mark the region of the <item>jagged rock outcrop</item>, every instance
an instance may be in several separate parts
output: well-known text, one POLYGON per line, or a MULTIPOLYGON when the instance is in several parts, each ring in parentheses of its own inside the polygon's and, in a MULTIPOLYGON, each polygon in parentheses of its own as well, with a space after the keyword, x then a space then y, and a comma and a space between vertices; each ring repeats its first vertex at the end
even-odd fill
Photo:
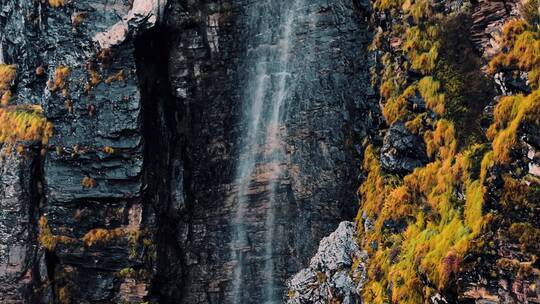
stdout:
POLYGON ((516 18, 519 14, 518 10, 520 1, 514 0, 498 0, 494 1, 482 0, 472 7, 472 16, 473 24, 471 28, 471 37, 479 52, 481 54, 487 59, 489 59, 502 50, 503 46, 499 44, 503 25, 511 18, 516 18))
POLYGON ((342 222, 336 230, 322 240, 316 253, 311 260, 308 268, 303 269, 287 281, 288 289, 288 298, 287 303, 293 304, 310 303, 316 303, 320 304, 337 302, 346 304, 361 303, 361 291, 362 285, 366 277, 366 270, 364 265, 367 261, 367 254, 361 250, 356 241, 356 229, 354 224, 350 222, 342 222), (355 267, 353 270, 353 263, 355 267))
POLYGON ((428 161, 425 144, 422 138, 408 130, 402 122, 397 122, 389 128, 383 140, 383 145, 381 149, 381 165, 384 170, 390 173, 399 173, 403 174, 412 172, 416 168, 426 164, 428 161))
POLYGON ((97 42, 102 49, 109 49, 118 46, 130 38, 133 39, 139 33, 152 28, 162 21, 167 1, 168 0, 136 0, 131 4, 131 8, 128 13, 124 16, 115 24, 105 31, 97 33, 93 38, 93 41, 97 42))

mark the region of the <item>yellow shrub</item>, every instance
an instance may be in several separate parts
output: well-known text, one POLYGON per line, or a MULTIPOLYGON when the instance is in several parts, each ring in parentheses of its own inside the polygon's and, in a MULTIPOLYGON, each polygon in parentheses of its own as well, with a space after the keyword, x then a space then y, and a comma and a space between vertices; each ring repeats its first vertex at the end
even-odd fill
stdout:
POLYGON ((0 92, 4 92, 10 89, 11 83, 15 80, 16 76, 16 69, 14 65, 12 65, 0 64, 0 92))
POLYGON ((71 73, 71 69, 69 67, 63 66, 58 66, 55 71, 54 74, 52 81, 49 85, 49 89, 54 92, 54 91, 61 90, 65 88, 66 88, 67 83, 67 79, 71 73))
POLYGON ((107 146, 103 148, 103 151, 108 154, 113 154, 115 153, 115 149, 109 146, 107 146))
POLYGON ((403 49, 407 54, 411 61, 413 69, 419 71, 425 75, 433 72, 439 58, 439 53, 440 43, 438 39, 439 34, 439 30, 435 25, 431 25, 424 29, 417 26, 413 26, 407 29, 403 49))
POLYGON ((426 117, 426 114, 422 114, 420 115, 415 116, 415 118, 409 121, 407 121, 405 125, 408 130, 415 134, 421 134, 419 133, 425 131, 424 124, 423 122, 426 117))
POLYGON ((482 147, 476 146, 458 154, 456 150, 452 124, 448 121, 440 120, 433 136, 440 159, 416 170, 403 178, 403 185, 386 183, 379 169, 377 160, 372 148, 366 153, 368 167, 368 178, 361 187, 362 207, 360 212, 365 212, 365 206, 379 206, 383 203, 384 208, 374 208, 366 214, 375 219, 372 230, 363 232, 363 246, 371 253, 368 280, 363 295, 369 303, 387 303, 389 295, 392 303, 421 303, 436 290, 421 283, 421 276, 426 276, 438 290, 444 288, 451 276, 459 270, 461 261, 468 250, 470 241, 480 233, 485 221, 485 216, 482 211, 485 189, 481 180, 471 180, 472 155, 482 147), (394 234, 384 229, 384 223, 389 220, 402 220, 407 219, 408 225, 405 231, 394 234), (465 209, 456 203, 455 191, 462 188, 465 193, 465 209), (379 243, 376 250, 370 249, 373 242, 379 243), (390 295, 387 288, 391 283, 392 288, 390 295), (370 186, 365 183, 375 183, 370 186))
POLYGON ((398 8, 403 4, 404 0, 375 0, 373 3, 373 7, 376 9, 381 10, 385 10, 393 8, 398 8))
POLYGON ((411 114, 407 107, 408 103, 408 99, 412 98, 416 93, 415 86, 413 85, 407 88, 403 93, 403 94, 397 97, 393 98, 389 98, 386 102, 383 108, 383 115, 388 123, 391 125, 392 124, 399 120, 407 120, 406 118, 411 114))
MULTIPOLYGON (((403 6, 405 13, 410 16, 415 20, 413 21, 417 22, 417 23, 426 18, 432 16, 432 0, 415 0, 413 4, 403 6)), ((410 3, 410 0, 406 1, 410 3)))
POLYGON ((1 95, 0 102, 1 106, 5 106, 4 107, 9 105, 11 100, 12 95, 10 91, 7 91, 1 95))
POLYGON ((480 179, 481 183, 485 183, 484 182, 486 179, 488 172, 488 170, 492 167, 493 163, 493 151, 491 151, 487 153, 486 154, 482 160, 481 164, 480 179))
POLYGON ((396 90, 395 84, 390 80, 383 82, 380 87, 380 93, 382 97, 387 99, 391 97, 394 93, 396 90))
POLYGON ((51 7, 55 7, 55 8, 63 6, 66 4, 66 0, 48 0, 48 2, 51 7))
POLYGON ((93 188, 97 186, 97 181, 90 177, 86 176, 82 179, 81 183, 84 188, 93 188))
POLYGON ((101 243, 106 243, 116 239, 124 237, 127 235, 125 230, 121 228, 112 229, 112 230, 98 228, 88 231, 82 239, 84 243, 88 248, 96 244, 101 243))
POLYGON ((496 107, 494 114, 494 121, 488 131, 488 136, 493 139, 493 156, 495 161, 500 164, 505 164, 511 162, 511 150, 516 147, 518 143, 517 138, 517 133, 523 122, 528 122, 537 124, 540 123, 540 90, 537 90, 527 96, 518 95, 502 98, 496 107))
POLYGON ((362 209, 370 215, 378 214, 381 210, 384 204, 385 195, 388 190, 384 180, 381 176, 381 170, 379 161, 375 149, 371 145, 365 150, 364 161, 364 169, 368 174, 366 181, 361 185, 360 190, 363 200, 363 204, 362 209))
POLYGON ((120 71, 108 77, 105 81, 106 84, 111 84, 112 82, 119 81, 124 81, 124 72, 125 71, 121 70, 120 71))
POLYGON ((445 95, 440 93, 439 94, 440 88, 440 82, 435 80, 430 76, 421 79, 418 84, 419 91, 421 95, 426 101, 426 105, 436 113, 440 115, 444 114, 445 108, 445 95))
POLYGON ((53 234, 52 231, 48 225, 48 221, 45 216, 41 216, 39 222, 39 233, 38 240, 43 248, 49 251, 55 251, 57 244, 64 244, 75 243, 76 241, 75 239, 65 236, 58 236, 53 234))
POLYGON ((38 239, 42 247, 49 251, 54 251, 56 247, 57 243, 57 239, 56 239, 48 225, 48 222, 46 218, 42 216, 39 221, 39 226, 40 230, 38 239))
POLYGON ((487 134, 490 139, 494 139, 494 138, 499 130, 507 128, 512 120, 515 119, 517 114, 519 110, 519 105, 521 101, 522 96, 507 96, 500 99, 496 106, 493 114, 494 118, 493 123, 488 130, 487 134))
POLYGON ((384 217, 389 219, 398 220, 408 216, 413 213, 414 207, 411 201, 411 195, 408 188, 404 186, 399 186, 401 187, 396 188, 389 192, 388 196, 385 198, 384 207, 382 211, 384 217))
POLYGON ((466 202, 464 211, 465 219, 467 226, 470 227, 473 233, 476 234, 480 233, 482 229, 484 223, 483 206, 485 189, 481 182, 477 180, 467 185, 466 202))
MULTIPOLYGON (((401 178, 387 174, 381 169, 376 150, 371 146, 366 149, 364 167, 368 176, 359 189, 361 207, 356 218, 361 235, 360 243, 370 256, 367 281, 363 288, 363 298, 368 303, 424 303, 434 294, 445 288, 454 274, 460 270, 462 259, 470 249, 471 243, 481 232, 490 216, 484 214, 483 207, 489 168, 514 146, 517 130, 523 121, 540 122, 540 99, 538 95, 503 98, 494 113, 495 121, 489 132, 493 142, 493 151, 487 151, 489 146, 479 125, 470 124, 480 118, 486 101, 479 100, 492 95, 489 85, 483 85, 480 58, 472 53, 469 37, 462 34, 471 25, 462 25, 471 19, 465 14, 448 18, 439 14, 431 15, 433 0, 378 1, 374 4, 375 9, 389 10, 392 15, 397 11, 409 18, 395 18, 391 32, 378 34, 378 46, 383 52, 381 63, 385 67, 373 78, 382 84, 380 88, 383 104, 383 114, 389 125, 401 119, 412 130, 423 137, 432 162, 401 178), (427 114, 416 115, 408 109, 408 99, 419 93, 428 106, 441 120, 428 119, 427 114), (385 52, 384 47, 393 41, 400 41, 399 46, 385 52), (422 77, 415 83, 416 75, 406 74, 411 68, 422 77), (457 40, 461 41, 455 51, 447 49, 457 40), (390 57, 395 52, 401 52, 400 56, 390 57)), ((511 64, 521 68, 527 67, 531 82, 538 82, 540 70, 535 67, 538 48, 533 41, 537 39, 528 24, 518 21, 504 29, 503 38, 506 45, 520 47, 528 58, 518 58, 511 49, 497 59, 502 64, 511 64)), ((492 67, 501 67, 493 62, 492 67)))
POLYGON ((540 34, 528 23, 523 19, 516 19, 508 22, 503 28, 503 33, 502 44, 506 47, 507 51, 500 53, 491 60, 489 64, 489 72, 494 73, 501 69, 506 68, 520 69, 529 73, 529 82, 533 88, 538 88, 540 84, 540 34))
POLYGON ((427 151, 429 156, 434 157, 438 156, 442 159, 449 159, 456 153, 457 149, 457 144, 454 127, 452 123, 446 120, 442 119, 437 122, 435 131, 431 132, 426 132, 424 138, 426 143, 427 151))
POLYGON ((13 106, 0 108, 0 142, 9 143, 13 143, 17 141, 41 141, 45 144, 47 143, 49 138, 52 134, 53 127, 51 123, 48 123, 43 115, 40 107, 36 106, 13 106))

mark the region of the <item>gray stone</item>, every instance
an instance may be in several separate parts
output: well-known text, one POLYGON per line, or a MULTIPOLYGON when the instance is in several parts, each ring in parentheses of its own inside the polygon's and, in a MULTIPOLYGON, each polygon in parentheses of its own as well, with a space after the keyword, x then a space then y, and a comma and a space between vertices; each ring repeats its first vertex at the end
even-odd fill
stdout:
POLYGON ((333 301, 338 301, 341 303, 361 303, 361 288, 366 278, 365 262, 367 264, 367 253, 362 251, 356 241, 356 229, 353 223, 347 222, 342 222, 337 229, 337 230, 321 241, 317 252, 312 258, 308 268, 304 268, 287 281, 288 291, 288 298, 287 303, 291 304, 310 303, 329 303, 333 301), (355 266, 353 270, 353 263, 355 266))
POLYGON ((406 174, 411 172, 416 168, 422 166, 428 162, 428 159, 426 153, 425 143, 421 137, 413 134, 408 130, 402 122, 397 122, 389 128, 383 141, 383 145, 381 151, 381 167, 387 172, 391 173, 406 174))

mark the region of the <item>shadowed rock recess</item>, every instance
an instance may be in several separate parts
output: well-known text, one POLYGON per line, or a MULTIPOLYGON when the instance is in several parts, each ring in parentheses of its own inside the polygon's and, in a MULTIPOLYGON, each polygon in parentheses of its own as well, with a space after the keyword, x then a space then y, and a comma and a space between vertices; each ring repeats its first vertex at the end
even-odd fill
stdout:
POLYGON ((0 165, 0 303, 279 303, 286 297, 285 280, 308 263, 320 240, 336 228, 342 219, 352 219, 356 208, 356 193, 364 139, 370 137, 378 120, 378 108, 369 84, 366 21, 356 1, 250 1, 238 0, 210 1, 118 0, 46 1, 0 0, 0 65, 14 65, 16 77, 0 87, 4 100, 14 105, 39 105, 53 132, 48 140, 4 143, 0 165), (250 169, 239 175, 245 157, 251 159, 250 169), (263 118, 254 124, 253 113, 263 118))

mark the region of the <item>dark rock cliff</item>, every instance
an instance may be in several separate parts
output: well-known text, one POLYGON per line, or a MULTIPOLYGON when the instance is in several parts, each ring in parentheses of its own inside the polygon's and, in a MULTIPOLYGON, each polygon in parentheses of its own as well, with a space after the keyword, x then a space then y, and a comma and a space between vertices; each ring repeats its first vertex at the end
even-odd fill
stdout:
MULTIPOLYGON (((161 294, 167 299, 182 298, 184 303, 229 303, 232 291, 231 283, 235 262, 230 251, 235 202, 238 189, 234 179, 235 168, 238 164, 239 140, 248 124, 242 118, 244 109, 242 98, 257 63, 247 60, 252 49, 264 42, 255 39, 270 17, 271 31, 278 31, 280 0, 271 3, 246 1, 195 3, 181 1, 171 4, 166 20, 170 46, 168 69, 174 104, 169 104, 168 111, 175 111, 176 138, 173 143, 175 156, 170 159, 171 177, 170 204, 168 219, 173 224, 174 232, 168 231, 169 238, 178 242, 165 244, 162 258, 164 274, 161 294)), ((358 153, 354 145, 366 136, 372 123, 369 112, 375 110, 373 102, 366 97, 367 89, 365 48, 367 40, 361 17, 351 1, 309 1, 299 7, 292 36, 291 67, 294 87, 290 93, 288 115, 284 121, 286 159, 280 165, 285 172, 278 183, 277 224, 273 259, 277 272, 274 278, 282 295, 285 278, 300 268, 315 251, 319 240, 335 228, 340 218, 351 218, 353 209, 358 168, 358 153)), ((262 295, 262 282, 258 279, 265 275, 261 266, 264 239, 255 235, 264 234, 264 213, 269 203, 265 198, 270 181, 262 166, 254 176, 248 191, 253 208, 245 219, 248 231, 254 235, 249 246, 250 269, 243 279, 247 284, 242 303, 256 303, 262 295)))

